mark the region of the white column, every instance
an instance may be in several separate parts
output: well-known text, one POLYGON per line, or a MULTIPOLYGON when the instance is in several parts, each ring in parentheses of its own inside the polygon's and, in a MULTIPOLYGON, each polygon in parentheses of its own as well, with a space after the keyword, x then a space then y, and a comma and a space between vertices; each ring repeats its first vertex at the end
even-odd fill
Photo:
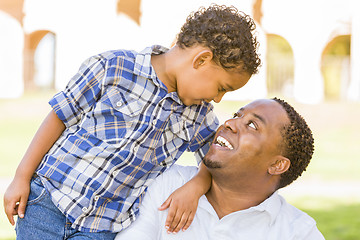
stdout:
POLYGON ((294 95, 296 100, 303 103, 313 104, 318 103, 322 101, 324 97, 324 88, 323 79, 320 68, 321 54, 320 49, 317 44, 310 44, 303 43, 294 45, 293 44, 294 56, 294 95))
POLYGON ((17 21, 8 15, 0 12, 0 30, 1 34, 0 43, 0 71, 1 75, 0 82, 0 98, 13 98, 20 97, 23 93, 24 89, 23 76, 23 53, 24 37, 22 29, 18 21, 17 21))
POLYGON ((350 51, 351 57, 350 55, 351 61, 351 79, 350 84, 348 90, 348 99, 350 100, 359 101, 360 99, 360 16, 357 11, 356 14, 354 10, 354 12, 352 15, 352 23, 351 44, 351 53, 350 51))

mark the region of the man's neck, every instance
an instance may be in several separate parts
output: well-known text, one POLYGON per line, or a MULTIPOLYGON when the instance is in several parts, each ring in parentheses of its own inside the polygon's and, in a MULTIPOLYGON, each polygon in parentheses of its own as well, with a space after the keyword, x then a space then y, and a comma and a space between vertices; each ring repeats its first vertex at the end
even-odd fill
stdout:
POLYGON ((247 209, 254 206, 258 205, 269 197, 272 193, 266 193, 262 191, 257 191, 257 188, 246 189, 246 188, 239 190, 233 191, 229 188, 224 187, 220 186, 213 182, 211 188, 206 194, 207 199, 213 207, 217 214, 220 219, 229 214, 238 211, 247 209))

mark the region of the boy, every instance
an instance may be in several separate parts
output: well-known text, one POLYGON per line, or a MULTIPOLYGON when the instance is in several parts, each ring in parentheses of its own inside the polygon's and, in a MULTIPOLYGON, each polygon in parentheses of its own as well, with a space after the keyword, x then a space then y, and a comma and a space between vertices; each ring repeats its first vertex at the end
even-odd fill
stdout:
MULTIPOLYGON (((153 46, 139 53, 123 50, 106 52, 86 60, 64 90, 49 101, 53 109, 49 114, 36 134, 17 170, 15 176, 4 197, 5 210, 10 222, 14 224, 13 215, 19 214, 17 225, 17 238, 49 239, 87 236, 92 239, 113 239, 116 233, 127 227, 136 219, 140 202, 147 188, 154 178, 171 166, 185 150, 194 151, 200 159, 207 151, 218 122, 213 113, 210 101, 219 102, 226 92, 242 88, 261 63, 258 56, 256 39, 252 34, 256 26, 251 18, 232 7, 213 5, 206 9, 203 8, 189 16, 180 33, 175 46, 169 50, 160 46, 153 46), (24 214, 27 201, 26 216, 24 214)), ((204 167, 187 185, 172 194, 161 209, 170 206, 167 225, 170 232, 188 227, 195 213, 199 197, 209 189, 210 176, 204 167)))

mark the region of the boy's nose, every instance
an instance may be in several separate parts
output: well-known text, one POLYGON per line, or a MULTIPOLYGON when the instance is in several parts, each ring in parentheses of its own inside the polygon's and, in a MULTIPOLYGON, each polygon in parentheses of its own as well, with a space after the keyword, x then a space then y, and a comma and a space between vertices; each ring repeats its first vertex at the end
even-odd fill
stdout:
POLYGON ((226 92, 221 92, 223 93, 219 93, 213 100, 214 102, 219 103, 223 97, 225 93, 226 92))

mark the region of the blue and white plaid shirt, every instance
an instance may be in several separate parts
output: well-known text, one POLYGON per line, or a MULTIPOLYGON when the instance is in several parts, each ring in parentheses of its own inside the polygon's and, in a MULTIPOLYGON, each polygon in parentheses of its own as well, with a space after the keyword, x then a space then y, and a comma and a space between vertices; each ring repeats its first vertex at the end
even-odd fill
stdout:
POLYGON ((161 54, 169 49, 159 46, 151 46, 140 53, 125 50, 111 51, 97 55, 86 60, 64 90, 55 95, 49 102, 56 113, 67 127, 42 161, 36 172, 42 179, 43 184, 50 193, 53 201, 72 223, 74 228, 88 232, 108 231, 117 232, 127 227, 135 220, 139 205, 147 187, 156 177, 172 165, 185 150, 196 152, 197 160, 201 159, 208 150, 209 144, 218 125, 218 121, 213 112, 213 106, 207 102, 201 105, 185 106, 175 92, 168 93, 166 87, 157 77, 151 65, 151 54, 161 54))

